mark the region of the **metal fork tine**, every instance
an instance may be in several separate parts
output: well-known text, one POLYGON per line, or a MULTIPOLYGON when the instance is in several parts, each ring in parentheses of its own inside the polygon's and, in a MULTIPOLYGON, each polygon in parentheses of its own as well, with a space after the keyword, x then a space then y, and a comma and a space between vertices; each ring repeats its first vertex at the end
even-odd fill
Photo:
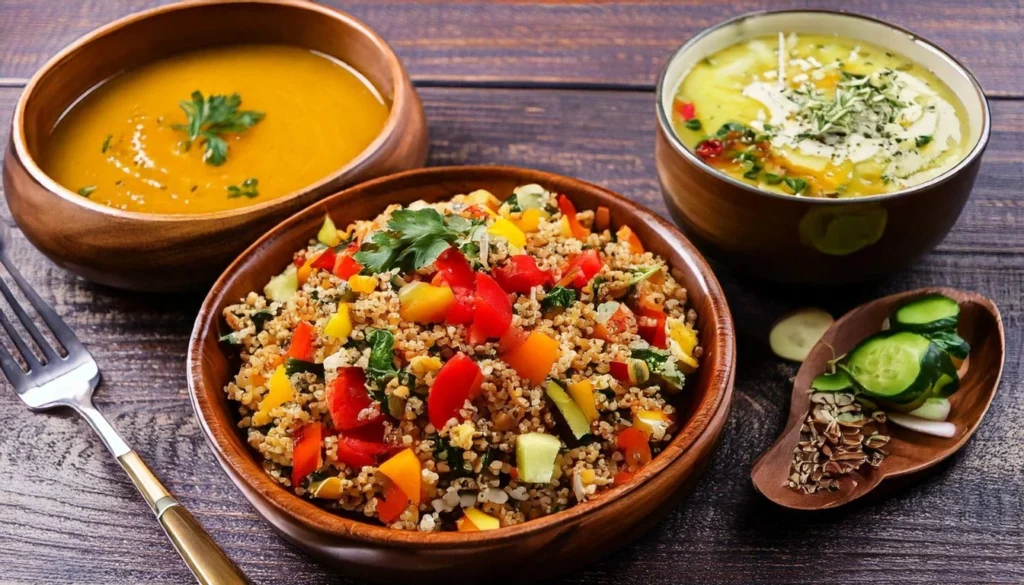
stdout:
MULTIPOLYGON (((0 325, 6 332, 24 359, 30 372, 41 367, 41 363, 32 351, 20 336, 4 312, 0 309, 0 325)), ((21 371, 21 366, 15 362, 16 367, 21 371)), ((9 353, 7 357, 11 357, 9 353)))
MULTIPOLYGON (((60 343, 69 354, 77 350, 85 350, 83 346, 75 334, 60 317, 34 290, 10 261, 6 254, 0 253, 0 261, 11 275, 18 286, 60 343)), ((13 306, 18 306, 15 302, 11 302, 13 306)), ((48 348, 50 344, 42 344, 48 348)))
MULTIPOLYGON (((60 358, 58 355, 43 336, 34 323, 21 306, 5 282, 0 278, 0 291, 15 313, 17 317, 36 344, 42 351, 49 362, 60 358)), ((4 327, 12 338, 16 335, 14 331, 8 329, 6 323, 4 327)), ((24 354, 23 348, 19 345, 18 349, 24 354)))
POLYGON ((0 368, 13 386, 18 389, 25 377, 25 373, 21 366, 4 346, 0 343, 0 368))

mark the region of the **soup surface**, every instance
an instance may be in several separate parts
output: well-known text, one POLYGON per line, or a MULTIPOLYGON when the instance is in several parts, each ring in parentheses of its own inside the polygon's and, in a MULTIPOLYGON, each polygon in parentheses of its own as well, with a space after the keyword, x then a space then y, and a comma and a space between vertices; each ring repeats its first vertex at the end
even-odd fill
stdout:
POLYGON ((251 205, 285 195, 321 180, 359 155, 378 136, 388 117, 388 106, 368 81, 346 64, 307 49, 283 45, 233 45, 184 53, 152 63, 109 79, 73 105, 56 126, 42 159, 42 169, 63 186, 96 202, 125 210, 166 214, 206 213, 251 205))
POLYGON ((903 57, 867 43, 832 36, 780 34, 776 37, 764 37, 736 44, 706 58, 687 73, 676 93, 672 112, 673 125, 681 140, 706 162, 740 180, 769 191, 815 197, 856 197, 897 191, 940 175, 965 157, 968 131, 965 109, 946 84, 929 71, 903 57))

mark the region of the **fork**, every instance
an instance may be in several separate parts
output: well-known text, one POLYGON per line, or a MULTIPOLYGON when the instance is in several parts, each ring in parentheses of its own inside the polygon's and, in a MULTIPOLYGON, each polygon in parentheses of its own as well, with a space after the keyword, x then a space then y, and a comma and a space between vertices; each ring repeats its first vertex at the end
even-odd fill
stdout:
POLYGON ((96 362, 74 333, 51 307, 44 302, 15 268, 5 253, 3 241, 0 238, 0 260, 24 295, 68 355, 62 357, 49 343, 17 300, 4 280, 0 278, 0 291, 43 356, 36 356, 18 333, 5 313, 0 309, 0 324, 27 365, 24 369, 6 348, 0 343, 0 368, 23 402, 34 412, 62 406, 74 409, 88 422, 120 464, 154 513, 170 540, 201 585, 251 585, 251 581, 212 539, 199 523, 171 494, 111 424, 94 406, 92 396, 101 379, 100 372, 96 362))

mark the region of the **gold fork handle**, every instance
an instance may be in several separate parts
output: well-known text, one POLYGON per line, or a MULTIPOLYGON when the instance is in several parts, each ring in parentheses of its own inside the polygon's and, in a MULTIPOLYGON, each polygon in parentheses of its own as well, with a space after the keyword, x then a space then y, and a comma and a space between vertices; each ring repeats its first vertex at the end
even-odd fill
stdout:
POLYGON ((195 518, 173 497, 135 451, 131 451, 117 458, 120 463, 155 513, 170 540, 201 585, 253 585, 239 568, 214 541, 195 518))

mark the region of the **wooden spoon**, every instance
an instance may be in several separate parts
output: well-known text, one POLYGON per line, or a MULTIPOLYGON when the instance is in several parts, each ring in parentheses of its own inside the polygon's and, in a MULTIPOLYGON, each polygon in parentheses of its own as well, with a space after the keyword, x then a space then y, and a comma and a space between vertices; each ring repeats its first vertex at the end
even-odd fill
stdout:
POLYGON ((785 429, 776 441, 754 464, 751 475, 755 488, 775 503, 792 509, 817 510, 836 507, 860 498, 875 488, 885 479, 911 475, 935 465, 960 449, 974 433, 988 409, 998 387, 1003 366, 1005 350, 1004 331, 1000 313, 992 301, 977 294, 954 289, 933 287, 887 296, 853 309, 833 324, 811 351, 799 370, 794 382, 790 412, 785 429), (815 377, 824 372, 828 361, 849 351, 866 337, 880 330, 885 319, 899 306, 915 298, 936 293, 956 299, 961 307, 959 334, 972 345, 969 357, 962 367, 960 389, 950 397, 951 409, 949 419, 957 428, 953 438, 942 438, 914 432, 890 423, 886 425, 891 438, 887 447, 888 455, 877 469, 865 466, 841 479, 839 491, 804 494, 788 487, 792 456, 799 439, 800 429, 810 407, 810 384, 815 377))

